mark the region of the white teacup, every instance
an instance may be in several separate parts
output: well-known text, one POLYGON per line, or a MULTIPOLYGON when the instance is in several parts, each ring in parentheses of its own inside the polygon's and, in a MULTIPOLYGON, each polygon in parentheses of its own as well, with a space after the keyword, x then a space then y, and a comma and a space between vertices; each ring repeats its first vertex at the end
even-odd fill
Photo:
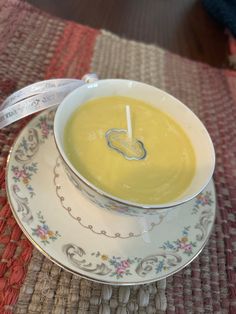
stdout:
POLYGON ((54 132, 56 145, 63 161, 68 176, 75 186, 89 199, 100 207, 120 212, 131 215, 157 214, 170 208, 181 204, 190 200, 200 193, 208 183, 212 177, 215 165, 215 154, 213 145, 210 137, 206 129, 202 123, 192 111, 181 102, 167 93, 159 89, 149 85, 135 81, 118 79, 105 79, 86 84, 78 88, 66 97, 58 107, 55 118, 54 125, 54 132), (100 189, 90 182, 77 171, 69 159, 65 152, 64 139, 64 130, 69 118, 77 108, 89 100, 101 97, 112 96, 115 95, 120 95, 141 100, 154 106, 167 114, 175 120, 182 128, 188 136, 195 152, 196 162, 196 169, 195 174, 190 184, 182 194, 171 202, 160 204, 141 204, 128 201, 114 196, 100 189))

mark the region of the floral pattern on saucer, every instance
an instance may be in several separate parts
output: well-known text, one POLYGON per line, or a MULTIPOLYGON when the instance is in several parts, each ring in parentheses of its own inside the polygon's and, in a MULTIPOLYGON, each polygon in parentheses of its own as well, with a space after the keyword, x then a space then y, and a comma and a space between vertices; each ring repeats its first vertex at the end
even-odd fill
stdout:
POLYGON ((37 173, 38 167, 37 163, 35 162, 30 163, 32 164, 27 165, 25 164, 21 166, 23 167, 17 166, 12 166, 11 170, 13 174, 13 179, 16 184, 20 182, 21 182, 25 185, 29 192, 31 198, 32 197, 35 195, 34 189, 30 183, 31 180, 33 175, 37 173))
POLYGON ((31 228, 32 230, 32 235, 40 238, 41 241, 44 245, 49 244, 50 244, 50 241, 54 241, 58 239, 57 238, 61 236, 58 231, 54 231, 50 230, 49 226, 47 225, 46 221, 43 216, 40 210, 37 214, 38 220, 40 224, 38 224, 36 228, 31 228))
POLYGON ((94 266, 86 260, 86 253, 82 248, 78 247, 74 244, 68 244, 63 247, 63 250, 67 257, 73 265, 88 272, 94 272, 99 275, 102 276, 108 275, 117 279, 123 279, 125 276, 136 275, 143 277, 147 276, 151 272, 157 274, 163 271, 170 271, 182 262, 182 254, 191 257, 194 253, 193 249, 197 247, 197 242, 190 239, 191 227, 189 226, 183 229, 180 237, 173 241, 166 240, 157 250, 155 254, 143 258, 139 257, 132 257, 124 258, 120 256, 110 256, 104 252, 102 253, 99 251, 90 253, 92 257, 95 257, 94 266), (83 260, 79 260, 80 256, 83 260))
POLYGON ((22 214, 22 221, 30 225, 38 222, 35 228, 32 228, 32 235, 40 238, 41 242, 45 245, 50 243, 50 241, 55 241, 61 236, 58 231, 52 231, 48 226, 40 210, 38 211, 36 217, 33 214, 29 206, 29 199, 22 191, 22 187, 26 188, 29 194, 29 198, 33 198, 36 194, 33 185, 31 184, 34 175, 37 175, 38 171, 38 162, 33 161, 41 145, 47 140, 49 136, 52 136, 53 126, 54 110, 52 110, 46 115, 40 116, 39 121, 34 128, 29 128, 18 144, 14 155, 15 163, 10 168, 11 178, 14 183, 11 187, 12 195, 17 205, 17 212, 22 214))
POLYGON ((116 279, 120 279, 126 276, 132 275, 131 270, 131 266, 139 261, 141 259, 136 257, 132 259, 128 257, 127 259, 123 259, 122 257, 112 256, 111 258, 107 255, 99 253, 101 252, 96 252, 96 254, 94 253, 90 254, 93 256, 93 255, 97 258, 101 259, 102 261, 108 265, 108 269, 110 267, 111 270, 110 275, 112 277, 116 277, 116 279))
MULTIPOLYGON (((113 256, 110 258, 108 255, 97 252, 96 254, 92 253, 96 258, 100 258, 103 262, 108 264, 108 266, 112 268, 110 275, 111 277, 115 276, 118 279, 131 274, 131 266, 133 265, 137 267, 143 260, 139 257, 123 259, 121 257, 113 256)), ((166 250, 166 252, 170 251, 175 252, 182 252, 190 257, 193 253, 193 248, 196 247, 196 242, 189 241, 188 235, 190 227, 189 226, 184 228, 182 232, 182 237, 181 237, 174 241, 166 241, 160 249, 166 250)), ((158 259, 157 263, 153 269, 156 274, 162 271, 162 270, 166 271, 171 269, 171 265, 167 259, 168 254, 161 259, 158 259)))
POLYGON ((189 240, 189 236, 190 226, 187 227, 186 226, 182 232, 182 237, 181 237, 176 240, 172 242, 168 241, 164 242, 163 246, 160 248, 163 248, 165 250, 172 250, 176 252, 182 251, 183 253, 188 255, 189 256, 193 254, 193 248, 196 247, 196 242, 191 241, 189 240))
POLYGON ((18 165, 12 165, 11 170, 12 174, 12 178, 16 185, 22 182, 28 190, 30 197, 34 197, 35 193, 33 186, 31 185, 31 181, 33 177, 38 171, 38 163, 33 161, 33 160, 39 149, 40 145, 52 135, 53 129, 54 110, 50 110, 47 115, 40 116, 39 121, 34 128, 29 128, 18 144, 14 157, 18 165))
POLYGON ((43 115, 39 117, 39 121, 36 125, 36 128, 40 130, 41 136, 41 143, 45 143, 43 142, 48 139, 48 137, 52 134, 53 130, 53 124, 55 112, 53 109, 53 111, 49 111, 51 112, 47 115, 43 115))
POLYGON ((209 205, 210 207, 213 204, 212 193, 208 191, 203 191, 198 195, 196 196, 195 201, 195 206, 193 207, 192 214, 196 214, 201 208, 202 207, 209 205))

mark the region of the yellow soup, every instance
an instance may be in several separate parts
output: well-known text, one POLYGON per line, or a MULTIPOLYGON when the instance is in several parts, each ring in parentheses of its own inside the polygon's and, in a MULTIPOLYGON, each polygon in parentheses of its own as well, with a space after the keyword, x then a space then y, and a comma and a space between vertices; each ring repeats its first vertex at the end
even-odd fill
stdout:
POLYGON ((100 189, 116 197, 133 202, 145 204, 160 204, 172 201, 184 192, 190 184, 195 172, 195 154, 189 138, 179 124, 174 121, 171 117, 154 107, 142 101, 122 96, 114 96, 94 99, 80 106, 72 115, 66 125, 64 136, 64 142, 66 154, 71 162, 81 175, 100 189), (128 137, 126 117, 126 105, 130 106, 132 126, 132 138, 128 137))

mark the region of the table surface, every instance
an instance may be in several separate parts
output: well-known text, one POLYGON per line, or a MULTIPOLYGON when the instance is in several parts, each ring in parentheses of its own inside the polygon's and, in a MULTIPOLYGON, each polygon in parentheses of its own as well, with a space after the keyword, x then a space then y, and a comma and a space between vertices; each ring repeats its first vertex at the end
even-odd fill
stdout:
POLYGON ((149 43, 153 43, 170 51, 193 60, 204 62, 216 67, 228 67, 227 45, 228 41, 223 27, 218 24, 204 9, 200 0, 178 0, 178 4, 172 0, 114 0, 43 0, 39 1, 35 0, 26 0, 30 3, 51 14, 99 29, 105 29, 126 38, 149 43))

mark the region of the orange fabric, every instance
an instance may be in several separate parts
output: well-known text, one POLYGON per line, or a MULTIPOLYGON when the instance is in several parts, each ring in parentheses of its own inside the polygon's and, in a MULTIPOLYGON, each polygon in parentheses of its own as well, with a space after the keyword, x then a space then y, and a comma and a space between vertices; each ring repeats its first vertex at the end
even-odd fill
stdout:
POLYGON ((58 41, 58 44, 56 48, 52 58, 50 64, 46 70, 45 79, 67 77, 79 78, 89 71, 91 59, 93 54, 93 50, 95 42, 96 37, 100 32, 91 28, 73 23, 74 22, 68 22, 65 27, 64 31, 61 37, 58 41))

